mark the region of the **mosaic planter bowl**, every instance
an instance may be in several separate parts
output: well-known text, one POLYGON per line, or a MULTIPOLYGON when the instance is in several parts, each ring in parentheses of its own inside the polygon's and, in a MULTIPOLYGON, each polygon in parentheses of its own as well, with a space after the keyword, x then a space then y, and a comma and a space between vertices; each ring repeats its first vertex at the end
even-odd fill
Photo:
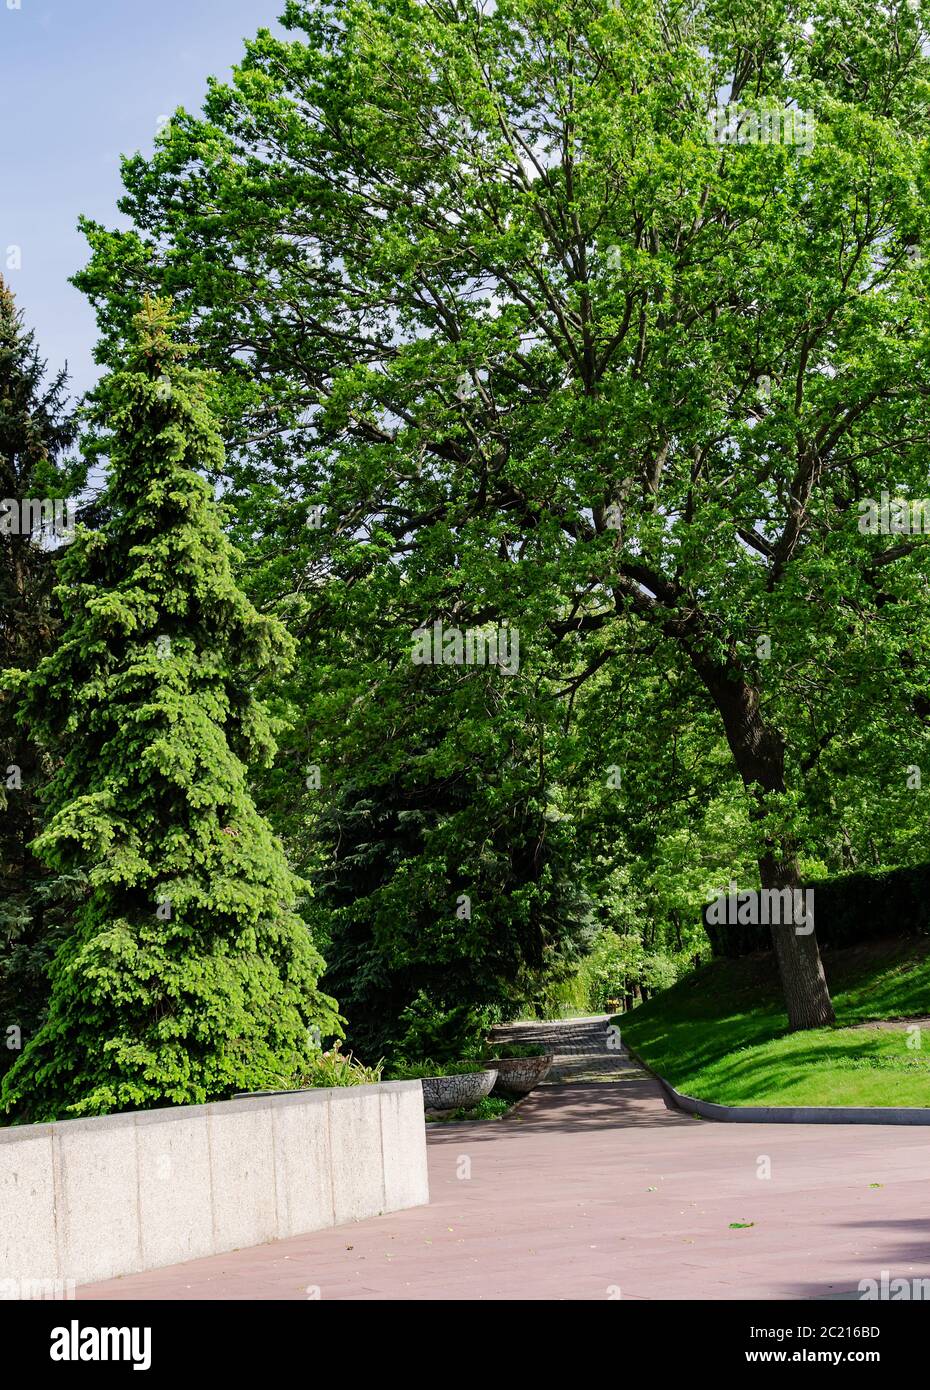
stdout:
POLYGON ((496 1069, 445 1076, 423 1077, 422 1082, 424 1105, 425 1110, 450 1110, 460 1108, 471 1108, 490 1093, 497 1078, 496 1069))
POLYGON ((547 1076, 553 1061, 552 1054, 543 1056, 507 1059, 493 1059, 486 1064, 497 1071, 497 1080, 493 1089, 495 1094, 511 1098, 523 1096, 530 1093, 547 1076))

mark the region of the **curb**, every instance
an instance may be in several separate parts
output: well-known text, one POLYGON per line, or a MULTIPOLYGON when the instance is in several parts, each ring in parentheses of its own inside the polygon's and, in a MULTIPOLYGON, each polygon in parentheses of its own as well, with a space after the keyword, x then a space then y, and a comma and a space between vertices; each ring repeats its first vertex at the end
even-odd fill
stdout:
POLYGON ((631 1058, 661 1086, 667 1108, 678 1110, 696 1117, 717 1122, 787 1124, 930 1125, 930 1107, 849 1107, 729 1106, 701 1100, 679 1092, 624 1042, 623 1046, 631 1058))

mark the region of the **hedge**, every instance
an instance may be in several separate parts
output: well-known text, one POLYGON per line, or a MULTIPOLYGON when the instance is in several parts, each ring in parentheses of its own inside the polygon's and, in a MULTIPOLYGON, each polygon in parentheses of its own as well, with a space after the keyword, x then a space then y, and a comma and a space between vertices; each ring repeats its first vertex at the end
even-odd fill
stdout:
MULTIPOLYGON (((817 938, 821 946, 837 948, 851 946, 873 939, 919 935, 930 931, 930 864, 875 873, 856 873, 804 884, 814 891, 814 915, 817 938)), ((732 958, 772 948, 770 927, 762 925, 709 924, 707 920, 708 905, 702 909, 702 918, 714 955, 732 958)))

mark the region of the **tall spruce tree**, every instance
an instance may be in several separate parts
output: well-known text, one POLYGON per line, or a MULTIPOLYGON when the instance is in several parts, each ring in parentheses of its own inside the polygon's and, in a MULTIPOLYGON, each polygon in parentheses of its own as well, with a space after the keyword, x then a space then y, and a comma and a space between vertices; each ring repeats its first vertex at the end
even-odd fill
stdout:
POLYGON ((307 1058, 310 1029, 339 1032, 335 1003, 316 986, 323 964, 295 907, 301 886, 250 793, 247 769, 270 762, 275 748, 269 718, 255 692, 257 680, 288 667, 292 643, 282 626, 253 608, 233 579, 233 555, 207 477, 221 469, 224 451, 210 415, 204 378, 184 366, 165 301, 146 300, 123 368, 110 375, 96 393, 110 466, 103 526, 95 532, 81 528, 59 564, 57 591, 64 617, 60 640, 33 673, 8 672, 4 683, 18 697, 19 713, 58 760, 47 794, 50 818, 35 847, 57 869, 85 867, 89 891, 52 966, 49 1018, 5 1078, 1 1104, 14 1119, 35 1121, 221 1098, 239 1090, 286 1083, 307 1058))
MULTIPOLYGON (((48 378, 32 332, 27 332, 9 289, 0 277, 0 668, 34 669, 52 639, 56 621, 52 599, 53 573, 51 538, 41 532, 42 507, 35 514, 28 501, 63 497, 81 486, 84 470, 67 454, 75 436, 74 416, 67 406, 67 374, 63 371, 48 378)), ((63 914, 73 894, 66 879, 50 873, 28 848, 40 829, 39 789, 47 770, 29 730, 16 726, 11 701, 0 698, 0 1045, 0 1073, 15 1060, 19 1043, 37 1032, 47 1004, 49 963, 61 936, 63 914)))

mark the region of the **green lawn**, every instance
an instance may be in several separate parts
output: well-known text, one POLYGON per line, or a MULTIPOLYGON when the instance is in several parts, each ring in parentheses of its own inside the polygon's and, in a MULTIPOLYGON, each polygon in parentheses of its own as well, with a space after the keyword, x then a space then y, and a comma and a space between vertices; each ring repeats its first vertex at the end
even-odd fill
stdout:
POLYGON ((668 991, 616 1020, 628 1045, 679 1090, 698 1098, 727 1104, 882 1105, 930 1106, 930 1025, 922 1029, 921 1050, 909 1047, 905 1022, 892 1029, 849 1027, 860 1022, 930 1016, 930 940, 920 938, 823 953, 838 1021, 834 1028, 791 1034, 780 998, 774 963, 768 956, 713 962, 668 991))

